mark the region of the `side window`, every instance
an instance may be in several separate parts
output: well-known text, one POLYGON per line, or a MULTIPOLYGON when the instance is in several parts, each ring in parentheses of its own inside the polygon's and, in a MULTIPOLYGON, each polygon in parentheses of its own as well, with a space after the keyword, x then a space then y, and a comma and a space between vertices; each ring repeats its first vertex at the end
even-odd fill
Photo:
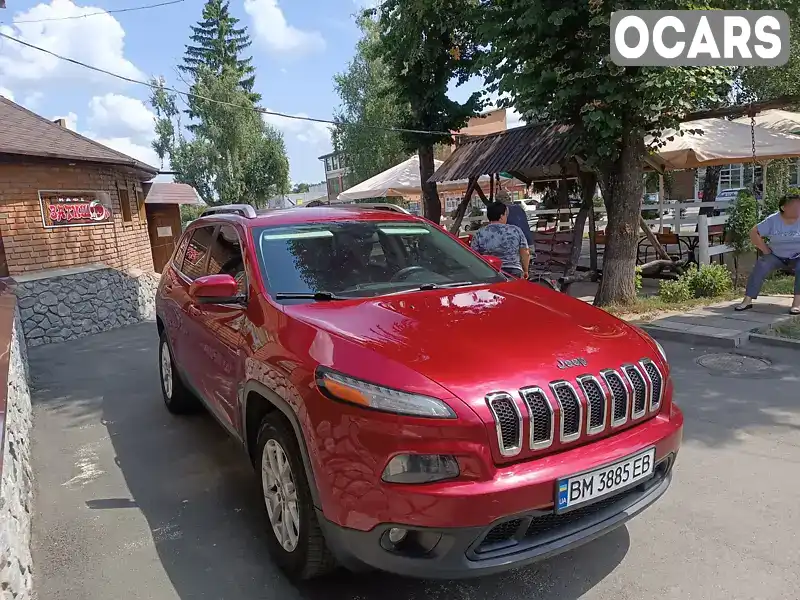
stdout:
POLYGON ((181 269, 182 273, 192 280, 196 279, 207 274, 205 270, 206 257, 211 243, 215 228, 214 226, 197 228, 192 234, 186 250, 181 269))
POLYGON ((247 289, 247 284, 242 252, 239 237, 235 228, 229 225, 221 225, 219 231, 211 249, 208 271, 208 275, 221 274, 232 275, 239 285, 238 293, 245 296, 247 289))
POLYGON ((187 248, 192 234, 183 235, 181 239, 173 257, 174 263, 177 267, 181 267, 184 257, 187 248))

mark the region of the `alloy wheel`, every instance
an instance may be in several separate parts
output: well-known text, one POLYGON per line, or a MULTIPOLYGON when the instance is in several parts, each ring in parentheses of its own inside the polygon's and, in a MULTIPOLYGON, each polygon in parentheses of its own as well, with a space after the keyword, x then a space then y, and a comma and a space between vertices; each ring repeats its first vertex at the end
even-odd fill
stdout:
POLYGON ((282 446, 274 439, 269 439, 264 446, 261 459, 262 482, 266 507, 272 528, 278 542, 286 552, 293 552, 298 544, 300 529, 300 522, 297 492, 289 460, 282 446))
POLYGON ((168 399, 172 399, 173 385, 172 366, 171 357, 168 344, 163 340, 161 351, 161 375, 164 392, 168 399))

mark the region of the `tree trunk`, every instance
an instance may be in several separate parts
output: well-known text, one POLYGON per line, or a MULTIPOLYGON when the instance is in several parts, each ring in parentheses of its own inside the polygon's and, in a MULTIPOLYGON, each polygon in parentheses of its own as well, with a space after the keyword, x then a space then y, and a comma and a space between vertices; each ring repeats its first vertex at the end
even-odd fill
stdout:
POLYGON ((594 302, 596 306, 631 303, 636 299, 635 272, 642 193, 643 161, 645 150, 642 135, 635 131, 629 131, 623 136, 620 156, 615 162, 602 164, 598 170, 600 184, 607 211, 608 221, 602 281, 594 302))
POLYGON ((434 152, 432 145, 420 146, 418 151, 420 176, 422 192, 423 216, 427 219, 438 225, 441 220, 441 203, 439 198, 436 184, 428 181, 435 171, 434 152))
MULTIPOLYGON (((722 169, 722 166, 711 166, 705 168, 705 176, 702 194, 703 192, 702 201, 705 202, 714 202, 718 193, 718 186, 720 173, 722 169)), ((714 207, 701 207, 700 214, 708 216, 713 216, 714 211, 714 207)))

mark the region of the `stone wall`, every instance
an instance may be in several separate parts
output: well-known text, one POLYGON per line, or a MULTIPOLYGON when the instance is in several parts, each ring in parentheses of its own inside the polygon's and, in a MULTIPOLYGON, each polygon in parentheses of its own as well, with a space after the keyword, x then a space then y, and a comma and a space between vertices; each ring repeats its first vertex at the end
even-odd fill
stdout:
MULTIPOLYGON (((31 596, 32 579, 31 526, 33 487, 30 459, 31 421, 31 401, 28 384, 27 358, 24 338, 21 334, 21 320, 17 311, 11 338, 7 379, 7 391, 2 456, 2 480, 0 484, 0 597, 4 600, 28 600, 31 596)), ((9 342, 2 339, 3 346, 9 342)))
POLYGON ((29 346, 34 346, 73 339, 154 318, 155 314, 155 293, 160 276, 155 273, 137 270, 121 271, 100 264, 78 269, 44 272, 29 276, 16 276, 17 285, 16 290, 25 338, 29 346))

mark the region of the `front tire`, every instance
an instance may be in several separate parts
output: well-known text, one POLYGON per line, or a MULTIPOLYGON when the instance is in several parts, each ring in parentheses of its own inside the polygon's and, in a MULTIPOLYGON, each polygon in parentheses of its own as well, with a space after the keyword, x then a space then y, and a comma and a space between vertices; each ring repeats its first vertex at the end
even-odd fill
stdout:
POLYGON ((198 407, 198 401, 185 386, 175 366, 166 332, 162 331, 159 337, 159 370, 162 394, 167 409, 174 414, 187 414, 196 411, 198 407))
POLYGON ((292 578, 298 580, 306 580, 324 575, 335 569, 337 563, 328 549, 318 522, 297 441, 294 432, 281 414, 274 412, 265 416, 258 433, 255 460, 259 473, 260 486, 269 520, 268 541, 273 558, 280 568, 292 578))

